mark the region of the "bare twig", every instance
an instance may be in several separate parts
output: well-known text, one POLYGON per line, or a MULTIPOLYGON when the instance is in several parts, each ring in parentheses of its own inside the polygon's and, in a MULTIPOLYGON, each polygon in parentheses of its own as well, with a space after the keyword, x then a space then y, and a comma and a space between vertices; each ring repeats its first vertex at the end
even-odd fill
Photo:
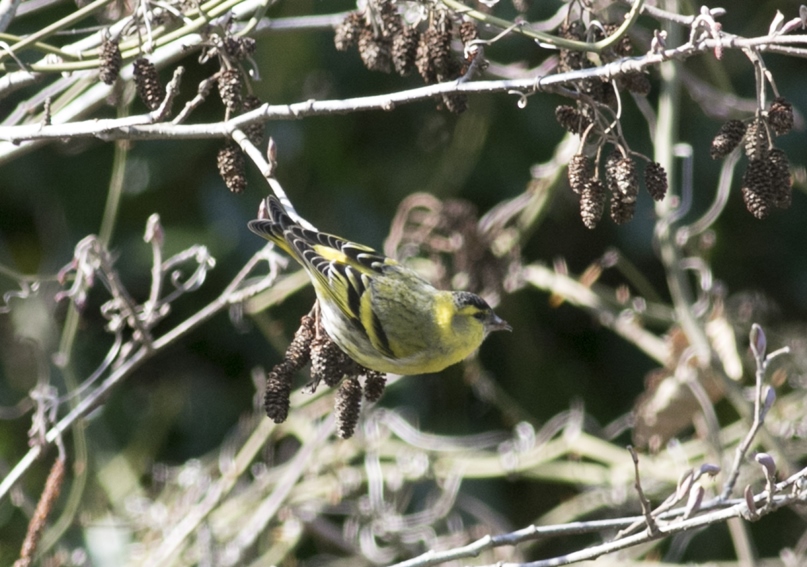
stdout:
POLYGON ((627 446, 634 464, 635 478, 634 487, 637 493, 645 520, 648 534, 652 537, 659 535, 659 527, 653 515, 651 505, 644 492, 641 485, 641 478, 639 468, 639 460, 638 455, 632 446, 627 446))
POLYGON ((14 567, 29 567, 33 562, 39 541, 46 526, 47 520, 61 491, 61 487, 64 481, 66 462, 64 455, 60 452, 50 471, 45 485, 33 516, 30 521, 19 559, 14 563, 14 567))
POLYGON ((755 381, 754 411, 753 422, 747 434, 736 450, 734 460, 730 469, 720 497, 724 499, 729 498, 739 476, 744 457, 764 423, 765 415, 775 400, 775 392, 770 388, 763 394, 763 386, 765 373, 771 361, 778 356, 789 352, 788 347, 766 354, 767 346, 764 332, 759 325, 753 324, 750 336, 751 347, 756 364, 755 381))
MULTIPOLYGON (((45 437, 45 444, 34 445, 28 452, 11 470, 0 483, 0 498, 3 498, 40 455, 46 446, 53 443, 79 420, 95 409, 107 395, 146 361, 172 344, 178 339, 208 320, 220 311, 234 303, 234 297, 239 301, 243 301, 244 297, 234 294, 248 274, 248 271, 242 270, 217 299, 151 343, 150 348, 141 347, 112 372, 96 389, 92 391, 48 431, 45 437)), ((278 274, 272 274, 262 280, 261 285, 251 288, 252 293, 257 293, 271 285, 278 274)), ((255 255, 264 258, 265 251, 260 251, 255 255)), ((247 265, 251 268, 255 264, 251 260, 247 265)))
MULTIPOLYGON (((253 123, 273 120, 296 119, 304 117, 373 110, 389 110, 400 104, 414 102, 454 93, 470 94, 519 92, 528 93, 552 88, 595 77, 609 80, 630 72, 638 72, 671 59, 683 60, 702 53, 701 47, 730 49, 751 48, 763 51, 770 45, 793 44, 807 44, 807 35, 769 36, 747 39, 723 34, 719 40, 709 39, 698 45, 687 43, 675 48, 634 58, 618 60, 602 66, 532 79, 469 82, 459 83, 455 81, 381 95, 339 100, 308 101, 285 105, 267 105, 224 122, 191 125, 175 124, 153 124, 150 116, 135 116, 118 119, 91 120, 82 122, 70 122, 71 116, 60 116, 66 109, 55 112, 52 126, 37 124, 0 127, 0 139, 7 140, 10 144, 0 144, 0 160, 20 150, 14 145, 24 141, 41 141, 50 139, 96 137, 106 140, 125 139, 183 139, 222 138, 253 123)), ((166 62, 181 53, 167 53, 161 57, 166 62)), ((103 93, 98 91, 98 102, 106 95, 108 88, 104 85, 103 93)))
MULTIPOLYGON (((675 534, 724 522, 732 518, 742 518, 747 514, 748 506, 746 499, 723 501, 717 500, 701 503, 700 510, 712 510, 689 519, 680 519, 685 510, 677 509, 664 514, 662 518, 680 518, 658 526, 657 536, 651 536, 647 531, 618 540, 610 541, 556 557, 527 563, 497 563, 495 567, 553 567, 589 560, 675 534)), ((395 564, 390 567, 426 567, 467 557, 476 557, 484 551, 497 547, 514 545, 526 541, 564 535, 588 533, 626 526, 641 518, 632 517, 606 521, 574 522, 558 526, 532 526, 507 534, 496 536, 486 536, 466 546, 439 552, 430 551, 410 560, 395 564)), ((779 495, 771 500, 771 507, 763 512, 768 513, 785 506, 804 501, 807 496, 803 491, 787 491, 789 487, 797 485, 807 478, 807 469, 803 469, 786 481, 776 484, 775 491, 779 495)), ((767 495, 763 494, 753 498, 754 503, 765 500, 767 495)))

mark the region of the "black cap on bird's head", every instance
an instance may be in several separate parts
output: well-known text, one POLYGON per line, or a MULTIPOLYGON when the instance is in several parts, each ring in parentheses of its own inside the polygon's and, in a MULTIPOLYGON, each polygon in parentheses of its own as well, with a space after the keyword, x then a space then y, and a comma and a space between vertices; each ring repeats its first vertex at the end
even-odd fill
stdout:
POLYGON ((512 327, 505 321, 498 316, 484 299, 477 295, 469 292, 461 291, 453 292, 454 301, 458 312, 473 317, 481 322, 484 326, 486 334, 493 331, 502 330, 512 331, 512 327))

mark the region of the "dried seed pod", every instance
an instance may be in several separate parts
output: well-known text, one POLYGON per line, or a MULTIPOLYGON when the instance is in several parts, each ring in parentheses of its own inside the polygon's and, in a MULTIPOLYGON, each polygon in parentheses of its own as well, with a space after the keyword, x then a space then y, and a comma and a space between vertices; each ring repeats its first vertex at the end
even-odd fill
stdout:
POLYGON ((619 192, 623 194, 627 199, 635 201, 638 194, 638 190, 639 186, 636 174, 636 170, 635 161, 629 157, 625 157, 616 161, 614 174, 619 192))
POLYGON ((391 55, 393 64, 396 71, 400 76, 408 76, 414 68, 416 60, 420 35, 416 28, 405 26, 392 40, 391 55))
POLYGON ((772 103, 768 111, 768 116, 769 124, 774 133, 778 136, 786 134, 792 130, 794 122, 794 115, 791 103, 782 97, 776 97, 772 103))
MULTIPOLYGON (((248 126, 243 130, 247 136, 254 145, 259 146, 263 143, 265 136, 265 124, 261 123, 256 123, 248 126)), ((256 95, 247 95, 244 99, 242 105, 243 112, 247 112, 259 108, 263 103, 256 95)))
POLYGON ((434 42, 434 37, 437 33, 434 29, 430 27, 424 33, 420 34, 418 46, 416 52, 416 59, 415 63, 419 73, 423 79, 425 83, 430 84, 437 82, 437 74, 432 61, 430 45, 434 42))
POLYGON ((662 166, 656 162, 650 162, 645 169, 645 187, 655 201, 660 201, 664 199, 668 188, 668 181, 666 172, 662 166))
POLYGON ((470 43, 478 38, 478 30, 475 23, 469 20, 466 20, 461 23, 458 29, 458 34, 461 41, 466 47, 470 43))
POLYGON ((722 158, 728 155, 739 145, 746 133, 746 126, 741 120, 731 119, 722 125, 711 144, 710 153, 712 159, 722 158))
POLYGON ((453 56, 450 48, 452 35, 451 36, 450 20, 446 20, 446 24, 443 30, 436 30, 435 33, 428 36, 428 48, 431 60, 432 67, 437 75, 441 75, 448 76, 452 74, 452 60, 453 56))
POLYGON ((242 193, 247 184, 246 177, 246 167, 244 155, 240 147, 235 143, 228 141, 223 148, 220 149, 217 156, 217 165, 219 173, 229 190, 234 193, 238 194, 242 193))
POLYGON ((397 8, 396 4, 388 0, 380 2, 380 13, 382 25, 382 35, 390 40, 401 32, 403 27, 403 21, 397 8))
POLYGON ((224 44, 225 51, 234 59, 240 61, 246 59, 255 53, 257 47, 256 40, 250 37, 234 37, 230 36, 225 39, 224 44))
POLYGON ((762 116, 757 116, 749 125, 745 134, 745 152, 749 160, 764 160, 767 154, 770 145, 769 140, 766 121, 762 116))
POLYGON ((624 87, 634 94, 641 96, 647 96, 651 91, 651 84, 647 74, 640 72, 629 72, 619 80, 620 87, 624 87))
POLYGON ((264 397, 264 408, 267 416, 276 423, 281 423, 287 419, 290 404, 290 396, 292 381, 292 373, 293 371, 287 363, 282 363, 275 366, 268 375, 264 397))
POLYGON ((635 214, 636 201, 629 201, 621 194, 617 193, 611 195, 610 215, 613 221, 617 224, 624 224, 632 220, 635 214))
POLYGON ((347 51, 349 48, 357 45, 361 31, 366 27, 366 22, 364 16, 358 12, 351 12, 346 17, 335 29, 334 43, 337 51, 347 51))
POLYGON ((773 194, 773 200, 776 207, 783 209, 789 208, 792 200, 792 182, 790 174, 788 158, 784 151, 779 148, 772 148, 767 155, 768 169, 771 179, 771 186, 773 194))
MULTIPOLYGON (((628 34, 626 33, 610 48, 609 52, 603 53, 603 57, 606 62, 609 62, 621 58, 632 56, 634 51, 632 43, 628 34)), ((602 25, 606 37, 612 36, 620 28, 619 24, 612 23, 602 25)))
POLYGON ((122 58, 119 46, 118 41, 105 38, 102 44, 100 56, 100 62, 99 77, 102 82, 108 85, 112 85, 118 77, 122 61, 122 58))
POLYGON ((362 389, 360 383, 355 377, 350 377, 342 382, 337 393, 336 403, 337 431, 339 436, 345 440, 353 436, 359 418, 361 405, 362 389))
POLYGON ((325 332, 321 331, 319 335, 313 339, 310 350, 311 362, 311 378, 315 389, 321 380, 331 387, 336 386, 345 375, 351 373, 353 362, 328 336, 325 332))
MULTIPOLYGON (((580 51, 564 49, 559 49, 559 71, 565 72, 583 69, 591 65, 591 63, 584 52, 580 51)), ((558 33, 561 38, 579 41, 585 41, 586 26, 579 20, 575 20, 564 24, 559 28, 558 33)))
POLYGON ((555 108, 555 117, 559 124, 565 129, 570 132, 581 136, 591 124, 591 119, 577 108, 567 105, 561 105, 555 108))
POLYGON ((362 30, 359 37, 358 46, 358 51, 365 66, 368 70, 389 73, 392 69, 391 42, 388 38, 375 36, 371 28, 367 27, 362 30))
POLYGON ((616 181, 616 172, 617 164, 622 157, 622 153, 617 150, 613 150, 607 157, 603 165, 603 167, 605 174, 606 187, 609 193, 613 194, 619 191, 616 181))
POLYGON ((293 370, 298 370, 307 364, 310 358, 310 349, 315 333, 315 319, 310 315, 306 315, 301 318, 301 323, 285 353, 285 360, 293 370))
POLYGON ((618 224, 623 224, 631 220, 635 213, 636 200, 638 193, 638 183, 635 170, 635 162, 628 157, 611 160, 610 166, 606 165, 606 174, 608 180, 608 170, 611 170, 609 188, 612 192, 610 214, 613 221, 618 224))
POLYGON ((163 87, 159 80, 157 69, 148 59, 142 57, 137 59, 133 63, 133 75, 137 92, 139 96, 150 110, 157 110, 165 97, 165 92, 163 87))
POLYGON ((577 154, 571 158, 568 168, 568 177, 570 186, 574 193, 580 195, 582 192, 588 180, 592 177, 593 165, 591 159, 586 156, 581 154, 577 154))
POLYGON ((773 188, 771 184, 771 176, 767 160, 750 160, 743 178, 742 194, 747 210, 756 218, 761 220, 767 217, 770 213, 775 205, 775 197, 773 188))
POLYGON ((616 103, 616 96, 613 85, 610 81, 606 81, 596 78, 592 78, 590 79, 584 79, 580 84, 580 90, 590 96, 596 101, 611 106, 616 103))
POLYGON ((376 402, 382 396, 386 383, 386 374, 379 372, 365 369, 364 373, 365 377, 364 388, 364 397, 369 402, 376 402))
POLYGON ((601 181, 595 178, 588 178, 580 194, 580 212, 581 218, 585 226, 590 229, 594 229, 603 215, 606 198, 606 194, 601 181))
POLYGON ((217 82, 219 95, 226 108, 232 111, 238 110, 241 106, 241 101, 242 79, 239 70, 235 68, 232 68, 221 71, 217 82))
POLYGON ((449 94, 441 96, 442 105, 449 111, 455 114, 460 114, 466 111, 468 107, 468 98, 466 94, 462 93, 458 93, 454 94, 449 94))

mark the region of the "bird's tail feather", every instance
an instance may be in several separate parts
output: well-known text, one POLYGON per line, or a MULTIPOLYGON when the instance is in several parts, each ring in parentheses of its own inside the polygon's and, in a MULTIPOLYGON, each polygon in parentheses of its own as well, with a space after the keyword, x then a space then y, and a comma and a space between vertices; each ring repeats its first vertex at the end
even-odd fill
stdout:
POLYGON ((287 213, 280 202, 275 196, 271 195, 262 203, 259 212, 259 218, 251 221, 248 224, 249 229, 256 234, 273 242, 288 253, 296 255, 289 244, 286 239, 285 233, 288 228, 298 225, 287 213))

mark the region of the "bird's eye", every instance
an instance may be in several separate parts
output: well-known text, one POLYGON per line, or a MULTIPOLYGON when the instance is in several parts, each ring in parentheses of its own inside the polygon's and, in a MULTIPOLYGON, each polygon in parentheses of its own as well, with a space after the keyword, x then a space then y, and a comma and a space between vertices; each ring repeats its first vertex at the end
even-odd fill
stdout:
POLYGON ((476 319, 480 321, 484 321, 486 317, 485 313, 481 311, 479 311, 475 313, 474 312, 473 317, 476 319))

